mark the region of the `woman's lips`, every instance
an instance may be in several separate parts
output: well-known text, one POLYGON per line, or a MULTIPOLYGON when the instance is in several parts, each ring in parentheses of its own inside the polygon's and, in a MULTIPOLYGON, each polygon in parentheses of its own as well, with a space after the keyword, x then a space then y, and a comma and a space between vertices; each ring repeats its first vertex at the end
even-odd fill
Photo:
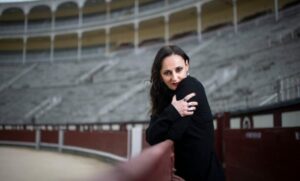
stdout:
POLYGON ((172 83, 173 86, 176 87, 178 86, 178 83, 172 83))

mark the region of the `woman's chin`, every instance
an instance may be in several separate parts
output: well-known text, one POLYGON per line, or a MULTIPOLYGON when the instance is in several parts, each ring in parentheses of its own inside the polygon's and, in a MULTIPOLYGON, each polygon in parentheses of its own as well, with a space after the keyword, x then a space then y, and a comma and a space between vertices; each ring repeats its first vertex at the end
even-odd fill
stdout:
POLYGON ((168 88, 174 91, 175 89, 176 91, 177 86, 171 85, 172 86, 168 86, 168 88))

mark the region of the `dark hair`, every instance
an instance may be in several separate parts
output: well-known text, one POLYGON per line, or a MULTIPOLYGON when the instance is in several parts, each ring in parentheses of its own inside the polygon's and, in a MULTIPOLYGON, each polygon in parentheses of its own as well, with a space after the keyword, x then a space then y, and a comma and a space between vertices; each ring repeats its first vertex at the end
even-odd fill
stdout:
POLYGON ((168 45, 161 48, 160 48, 156 55, 152 66, 151 75, 151 86, 150 90, 151 106, 151 111, 150 111, 152 115, 159 114, 164 108, 170 104, 173 94, 173 91, 168 88, 162 80, 160 73, 162 65, 163 60, 167 57, 174 54, 181 56, 184 60, 189 62, 189 58, 185 52, 179 47, 174 45, 168 45))

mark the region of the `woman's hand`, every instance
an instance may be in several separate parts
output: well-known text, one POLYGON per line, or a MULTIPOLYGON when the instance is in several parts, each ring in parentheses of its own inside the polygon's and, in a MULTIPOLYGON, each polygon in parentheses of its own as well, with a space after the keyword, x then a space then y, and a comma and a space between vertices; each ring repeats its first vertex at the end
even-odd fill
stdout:
POLYGON ((194 101, 192 102, 188 102, 188 100, 189 100, 197 94, 193 93, 190 93, 184 98, 180 100, 178 100, 176 99, 176 95, 174 95, 171 103, 175 108, 181 116, 182 117, 193 115, 195 110, 196 110, 196 105, 197 107, 198 103, 194 101))

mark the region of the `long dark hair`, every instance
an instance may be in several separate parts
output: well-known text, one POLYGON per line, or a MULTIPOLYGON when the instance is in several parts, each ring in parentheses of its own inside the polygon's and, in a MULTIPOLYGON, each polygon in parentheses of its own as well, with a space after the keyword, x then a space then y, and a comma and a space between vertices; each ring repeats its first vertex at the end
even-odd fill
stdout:
POLYGON ((156 55, 152 66, 151 75, 151 86, 150 91, 151 105, 151 109, 150 111, 153 116, 162 112, 164 108, 170 104, 173 95, 173 91, 168 88, 162 80, 160 73, 162 66, 163 59, 173 54, 181 56, 184 60, 189 62, 189 58, 185 52, 179 47, 175 45, 168 45, 161 48, 160 48, 156 55))

